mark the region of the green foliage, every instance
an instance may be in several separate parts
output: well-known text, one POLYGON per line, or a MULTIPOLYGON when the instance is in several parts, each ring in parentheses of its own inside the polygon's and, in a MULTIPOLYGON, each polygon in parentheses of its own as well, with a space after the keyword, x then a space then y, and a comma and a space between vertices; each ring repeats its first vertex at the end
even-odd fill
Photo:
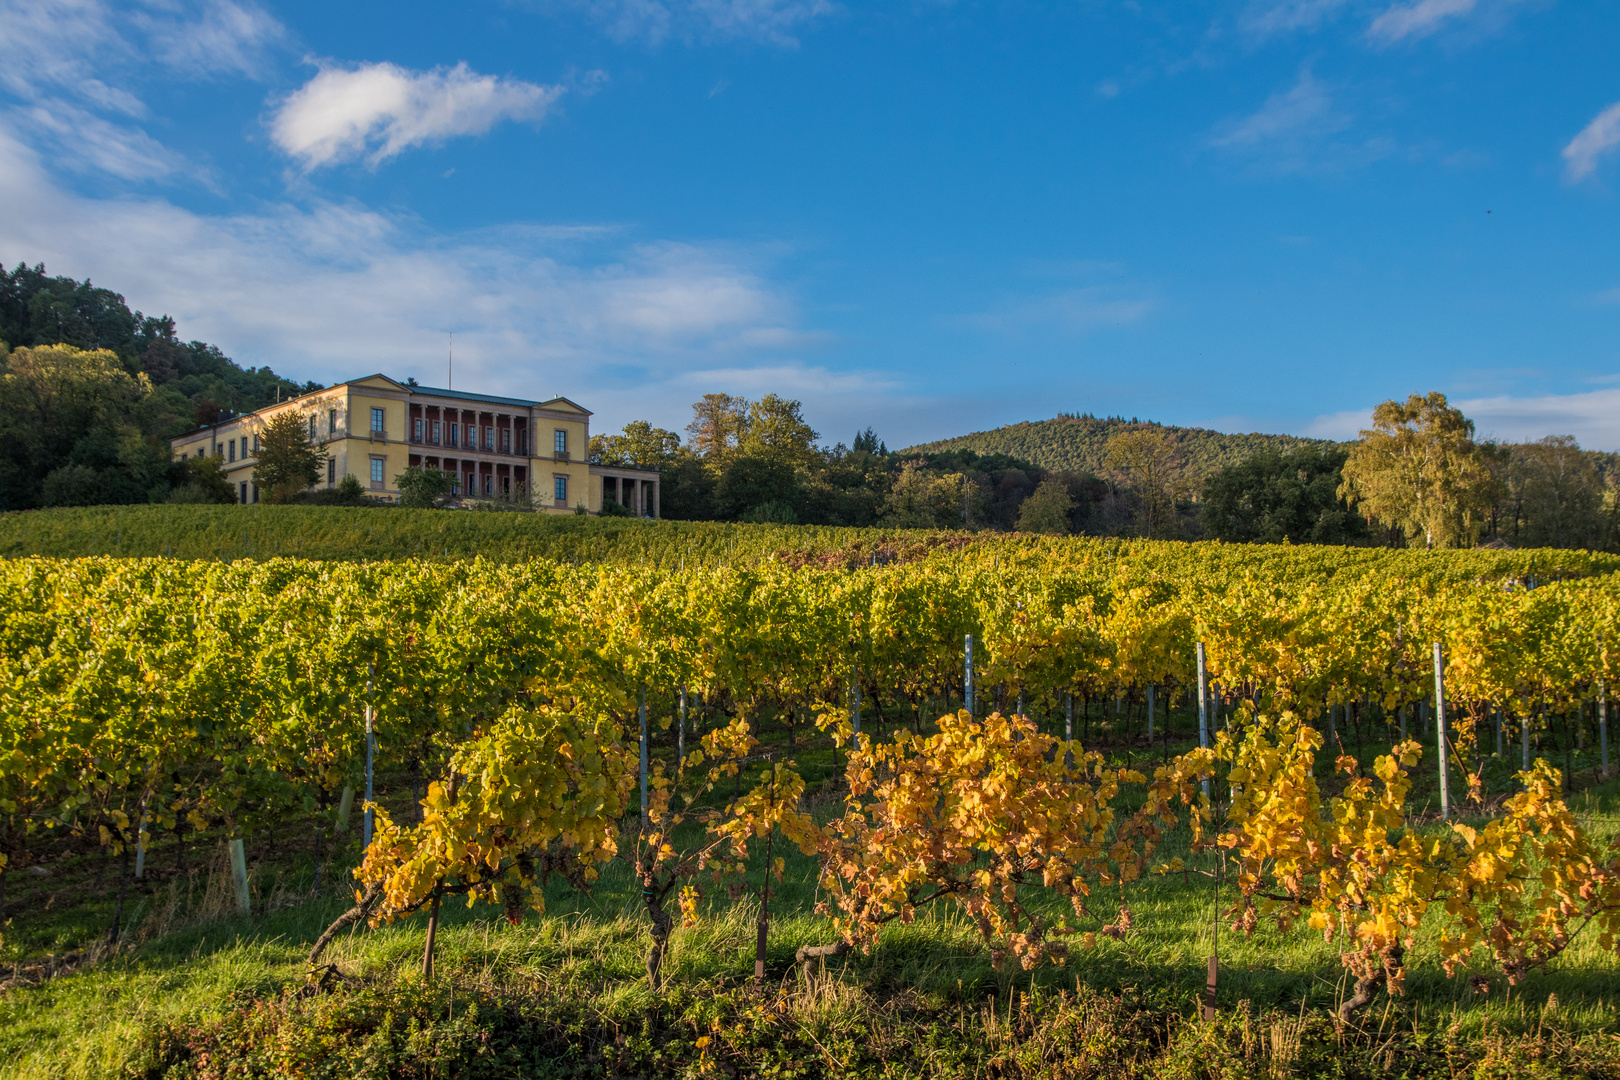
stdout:
POLYGON ((308 422, 304 414, 288 409, 273 416, 260 431, 254 474, 257 483, 271 491, 273 501, 284 502, 317 482, 327 457, 325 449, 310 440, 308 422))
POLYGON ((628 518, 633 516, 630 508, 615 499, 606 499, 600 512, 600 517, 613 518, 628 518))
POLYGON ((1371 539, 1365 521, 1337 495, 1347 451, 1334 447, 1303 447, 1285 452, 1263 451, 1212 476, 1205 485, 1201 514, 1206 537, 1231 542, 1349 544, 1367 543, 1371 539))
POLYGON ((280 378, 268 368, 242 369, 214 346, 198 341, 180 342, 172 317, 153 317, 130 311, 121 294, 67 277, 49 277, 42 265, 17 264, 8 273, 0 266, 0 339, 15 349, 64 344, 80 350, 111 350, 126 373, 147 375, 156 391, 151 402, 151 430, 165 437, 217 421, 222 413, 246 412, 320 386, 280 378))
POLYGON ((433 509, 451 492, 454 482, 453 476, 436 468, 427 468, 420 466, 409 466, 404 472, 395 476, 394 481, 400 495, 399 503, 402 507, 418 509, 433 509))
POLYGON ((181 463, 181 482, 171 493, 166 501, 172 504, 229 504, 238 501, 233 483, 227 478, 222 460, 216 456, 188 458, 181 463))
POLYGON ((1071 530, 1070 523, 1075 504, 1067 485, 1057 478, 1042 481, 1035 491, 1021 506, 1018 521, 1018 531, 1056 535, 1067 535, 1071 530))
POLYGON ((165 497, 175 475, 166 446, 155 434, 148 408, 153 395, 150 380, 129 375, 111 350, 83 350, 67 345, 16 348, 7 358, 5 372, 0 377, 0 509, 20 509, 32 506, 137 503, 165 497))
POLYGON ((674 432, 655 427, 645 421, 633 421, 625 425, 620 435, 592 435, 590 443, 590 461, 597 464, 624 466, 641 466, 664 470, 674 461, 681 449, 680 437, 674 432))
POLYGON ((1372 429, 1363 430, 1344 463, 1339 494, 1366 514, 1401 533, 1409 542, 1431 548, 1469 547, 1476 541, 1497 495, 1498 480, 1491 467, 1490 455, 1473 440, 1474 425, 1436 391, 1425 396, 1412 394, 1405 403, 1387 400, 1374 409, 1372 429))

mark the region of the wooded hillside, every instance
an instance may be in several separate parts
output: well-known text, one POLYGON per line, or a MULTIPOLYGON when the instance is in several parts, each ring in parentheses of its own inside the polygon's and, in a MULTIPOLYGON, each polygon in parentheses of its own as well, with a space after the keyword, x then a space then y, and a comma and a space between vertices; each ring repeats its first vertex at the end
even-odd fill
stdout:
POLYGON ((1260 452, 1335 445, 1328 440, 1269 434, 1228 434, 1206 429, 1171 426, 1120 417, 1099 418, 1088 414, 1061 414, 1055 419, 1018 424, 912 446, 902 453, 934 453, 951 450, 971 450, 981 454, 1007 454, 1048 470, 1105 475, 1108 440, 1132 428, 1165 432, 1175 445, 1183 465, 1183 479, 1196 492, 1209 477, 1223 468, 1246 460, 1260 452))

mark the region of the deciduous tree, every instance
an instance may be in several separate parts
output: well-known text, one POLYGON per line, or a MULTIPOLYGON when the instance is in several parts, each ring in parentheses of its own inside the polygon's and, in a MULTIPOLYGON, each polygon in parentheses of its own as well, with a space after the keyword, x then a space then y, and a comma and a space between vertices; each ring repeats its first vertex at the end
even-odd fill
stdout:
POLYGON ((1490 506, 1496 481, 1486 455, 1473 440, 1474 425, 1438 391, 1425 396, 1411 395, 1405 403, 1387 400, 1374 409, 1372 428, 1362 430, 1345 463, 1339 494, 1372 518, 1401 530, 1411 543, 1420 539, 1427 548, 1472 547, 1490 506))
POLYGON ((272 491, 272 501, 283 501, 316 483, 327 457, 326 449, 310 441, 308 421, 304 415, 292 409, 273 416, 260 433, 260 446, 254 471, 256 482, 272 491))

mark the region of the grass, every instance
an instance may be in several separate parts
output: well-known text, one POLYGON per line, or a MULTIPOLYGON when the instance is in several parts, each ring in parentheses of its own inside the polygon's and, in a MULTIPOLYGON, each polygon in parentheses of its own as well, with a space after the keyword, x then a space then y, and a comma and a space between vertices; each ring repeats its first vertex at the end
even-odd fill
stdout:
MULTIPOLYGON (((1582 938, 1554 965, 1511 988, 1496 977, 1485 994, 1440 970, 1432 948, 1411 955, 1406 997, 1380 1000, 1345 1031, 1329 1019, 1346 990, 1335 943, 1303 929, 1284 935, 1264 926, 1246 940, 1217 923, 1216 906, 1233 888, 1205 878, 1155 878, 1129 888, 1136 930, 1058 968, 995 971, 970 922, 954 907, 926 908, 913 926, 893 926, 873 953, 836 958, 819 986, 803 986, 792 965, 797 947, 832 940, 828 923, 815 914, 815 861, 790 851, 785 879, 773 898, 766 986, 751 986, 760 855, 751 895, 733 903, 717 895, 698 925, 676 931, 661 995, 645 985, 646 920, 628 867, 615 861, 587 894, 555 878, 547 886, 547 913, 510 926, 493 907, 448 905, 440 929, 436 982, 424 985, 418 972, 425 930, 421 918, 341 937, 327 953, 343 980, 323 993, 305 993, 308 945, 349 903, 337 895, 309 897, 312 869, 307 821, 254 841, 255 913, 246 919, 232 913, 219 856, 177 874, 164 847, 153 850, 153 878, 133 902, 126 947, 99 955, 92 941, 105 930, 110 900, 63 901, 89 893, 90 858, 48 885, 64 898, 45 912, 42 882, 14 894, 2 957, 17 966, 72 947, 87 950, 87 962, 50 980, 21 980, 0 993, 0 1076, 208 1075, 230 1062, 237 1075, 753 1075, 1032 1076, 1461 1075, 1616 1075, 1620 962, 1582 938), (1206 1025, 1195 1018, 1212 947, 1220 953, 1219 1021, 1206 1025)), ((1571 806, 1598 833, 1613 836, 1620 786, 1585 774, 1571 806)), ((831 749, 821 740, 797 754, 823 813, 836 806, 831 749)), ((1114 757, 1143 757, 1104 710, 1096 741, 1114 757)), ((351 866, 359 848, 352 834, 333 859, 351 866)), ((410 794, 395 777, 386 798, 402 810, 410 794)), ((1106 922, 1116 898, 1098 894, 1092 906, 1106 922)), ((1185 734, 1192 718, 1179 712, 1173 722, 1185 734)))

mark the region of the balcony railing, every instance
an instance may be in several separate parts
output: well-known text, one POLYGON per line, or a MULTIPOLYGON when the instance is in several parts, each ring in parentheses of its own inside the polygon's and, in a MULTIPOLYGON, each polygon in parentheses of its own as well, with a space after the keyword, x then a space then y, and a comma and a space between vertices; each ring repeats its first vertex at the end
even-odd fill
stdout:
POLYGON ((380 429, 374 428, 369 431, 369 441, 374 442, 389 442, 386 429, 380 429))

